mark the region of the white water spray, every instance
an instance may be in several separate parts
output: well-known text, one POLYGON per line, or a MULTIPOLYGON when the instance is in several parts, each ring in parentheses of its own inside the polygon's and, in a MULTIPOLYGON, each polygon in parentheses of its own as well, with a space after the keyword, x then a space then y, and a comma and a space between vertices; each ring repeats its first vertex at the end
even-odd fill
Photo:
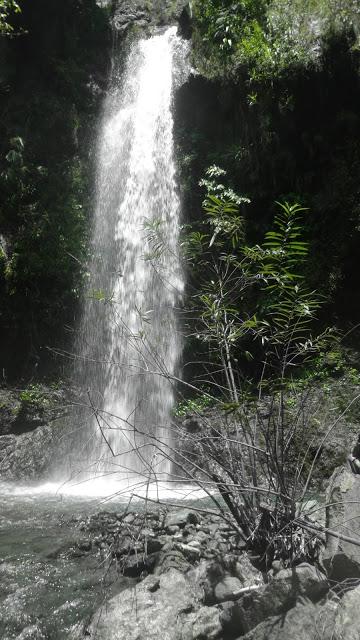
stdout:
POLYGON ((90 477, 116 473, 118 478, 133 483, 135 479, 165 480, 171 469, 166 456, 166 446, 171 444, 170 414, 173 403, 173 384, 171 378, 175 373, 181 348, 176 325, 176 308, 183 290, 183 279, 178 252, 180 204, 177 189, 174 158, 173 121, 171 108, 173 88, 177 75, 184 69, 187 45, 176 34, 176 27, 171 27, 161 34, 138 42, 132 46, 124 73, 120 73, 115 65, 110 89, 105 105, 99 145, 96 193, 96 207, 92 241, 93 257, 90 273, 90 291, 85 302, 79 341, 80 363, 77 368, 77 379, 88 389, 86 401, 91 405, 92 417, 86 417, 78 429, 78 442, 82 444, 74 452, 77 472, 86 468, 90 477))

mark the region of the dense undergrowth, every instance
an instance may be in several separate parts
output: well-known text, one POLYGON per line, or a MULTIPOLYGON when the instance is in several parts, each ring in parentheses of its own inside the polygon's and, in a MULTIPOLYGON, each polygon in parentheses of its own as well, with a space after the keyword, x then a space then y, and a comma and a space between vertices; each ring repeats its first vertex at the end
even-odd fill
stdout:
MULTIPOLYGON (((209 166, 217 164, 227 172, 228 187, 245 199, 239 204, 248 245, 260 243, 275 214, 275 200, 297 202, 311 211, 303 225, 310 251, 304 268, 311 288, 318 289, 324 303, 318 313, 324 329, 327 323, 351 330, 348 341, 356 344, 360 302, 351 292, 358 289, 357 249, 359 238, 358 186, 360 177, 358 100, 360 96, 359 69, 359 9, 355 1, 255 0, 233 1, 192 1, 193 63, 198 71, 178 92, 175 101, 176 131, 185 220, 190 223, 201 220, 203 189, 198 183, 209 166)), ((46 346, 58 346, 66 340, 66 325, 72 325, 84 273, 83 265, 88 247, 87 229, 91 213, 92 153, 91 145, 108 63, 109 25, 107 13, 92 1, 70 0, 60 3, 35 0, 30 6, 20 2, 21 13, 9 14, 14 36, 2 40, 3 54, 0 103, 2 107, 1 136, 0 286, 3 303, 1 308, 2 364, 6 376, 32 375, 47 361, 46 346), (12 365, 5 354, 16 351, 18 357, 12 365)), ((195 275, 188 269, 189 292, 195 275)), ((189 352, 193 347, 192 337, 188 340, 189 352)))
MULTIPOLYGON (((349 344, 356 348, 357 337, 356 328, 360 314, 360 306, 352 292, 358 289, 357 248, 359 240, 359 212, 358 185, 360 174, 358 144, 360 125, 357 105, 360 94, 358 30, 359 10, 356 3, 324 2, 209 2, 194 3, 193 61, 202 74, 193 76, 180 91, 176 103, 179 161, 183 185, 184 205, 191 222, 202 222, 201 206, 203 191, 199 184, 208 167, 215 164, 226 170, 228 187, 252 202, 240 206, 247 242, 258 243, 270 226, 277 200, 299 203, 311 211, 304 224, 304 233, 310 245, 305 269, 310 286, 319 291, 324 303, 319 313, 324 328, 330 323, 345 330, 349 344), (266 51, 254 41, 255 34, 266 43, 266 51)), ((189 273, 190 291, 193 284, 189 273)))
POLYGON ((258 80, 273 80, 284 74, 289 74, 294 67, 306 67, 320 64, 321 51, 325 40, 335 34, 355 32, 357 39, 353 46, 357 48, 360 24, 360 14, 358 3, 354 0, 343 2, 339 0, 245 0, 202 0, 193 2, 193 8, 195 21, 194 36, 195 45, 194 60, 204 74, 210 77, 235 77, 243 70, 248 77, 249 86, 258 80))

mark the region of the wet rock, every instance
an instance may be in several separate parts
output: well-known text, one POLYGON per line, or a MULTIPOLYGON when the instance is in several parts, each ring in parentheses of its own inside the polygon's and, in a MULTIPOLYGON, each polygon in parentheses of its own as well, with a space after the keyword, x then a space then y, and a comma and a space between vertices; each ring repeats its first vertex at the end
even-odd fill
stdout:
POLYGON ((222 636, 221 613, 216 607, 202 607, 197 611, 186 616, 183 620, 183 625, 180 636, 181 640, 202 640, 206 637, 206 640, 216 640, 222 636))
POLYGON ((174 526, 178 526, 179 528, 183 528, 188 524, 192 524, 197 525, 200 521, 200 516, 195 512, 188 509, 180 509, 169 513, 166 517, 165 522, 165 526, 168 530, 168 528, 174 526))
POLYGON ((16 439, 15 435, 9 435, 0 436, 0 476, 4 478, 11 478, 12 473, 12 462, 16 446, 16 439))
MULTIPOLYGON (((360 475, 354 475, 346 466, 336 469, 330 480, 326 495, 326 527, 331 530, 356 539, 360 542, 360 475)), ((360 577, 360 547, 349 542, 340 540, 332 535, 326 535, 326 547, 323 557, 323 562, 331 578, 338 581, 351 577, 360 577)))
POLYGON ((129 27, 134 26, 142 28, 150 24, 155 25, 171 24, 176 20, 181 20, 181 24, 185 26, 182 30, 186 30, 187 21, 186 16, 182 13, 188 4, 188 0, 149 0, 145 3, 144 0, 118 0, 115 4, 115 11, 113 21, 114 27, 121 33, 126 32, 129 27))
POLYGON ((145 573, 152 573, 155 567, 157 559, 157 553, 148 555, 142 554, 135 554, 127 557, 122 568, 122 572, 125 577, 137 578, 138 577, 145 573))
POLYGON ((279 616, 273 616, 266 619, 245 635, 241 636, 241 640, 337 640, 341 640, 333 635, 334 626, 335 608, 334 604, 330 602, 323 606, 317 606, 309 602, 299 603, 285 615, 279 616))
POLYGON ((0 436, 0 478, 8 480, 19 480, 38 479, 42 477, 50 465, 54 454, 54 435, 52 426, 42 426, 31 432, 17 436, 13 435, 0 436))
POLYGON ((240 596, 236 603, 236 614, 242 621, 243 634, 247 632, 269 616, 286 613, 296 602, 299 597, 304 597, 315 602, 327 593, 329 585, 325 575, 309 564, 305 563, 294 568, 282 570, 265 586, 254 589, 240 596))
POLYGON ((175 549, 172 549, 167 551, 163 549, 163 550, 157 554, 157 558, 154 573, 157 575, 161 575, 165 573, 171 569, 175 569, 182 572, 186 572, 191 566, 189 562, 182 553, 175 549))
MULTIPOLYGON (((107 602, 106 607, 97 613, 88 632, 91 638, 101 638, 101 640, 158 640, 178 640, 183 637, 182 633, 187 614, 192 611, 198 600, 198 595, 195 589, 186 577, 181 572, 174 569, 170 569, 159 577, 159 587, 153 592, 154 576, 147 577, 133 589, 127 589, 107 602)), ((189 640, 202 637, 197 631, 201 624, 205 624, 206 619, 200 615, 200 621, 198 617, 191 618, 191 626, 197 635, 188 636, 189 640)), ((213 635, 207 637, 214 638, 219 636, 213 635)), ((207 621, 209 629, 211 623, 207 621)))
POLYGON ((192 562, 197 560, 201 557, 201 553, 198 547, 193 545, 189 544, 176 543, 175 548, 181 552, 184 557, 188 559, 192 562))
POLYGON ((186 39, 190 39, 192 35, 193 25, 191 16, 190 5, 186 5, 182 11, 179 17, 179 30, 182 37, 186 39))
POLYGON ((221 603, 222 602, 234 600, 239 597, 239 593, 242 588, 242 584, 237 577, 225 576, 221 581, 216 584, 214 591, 215 598, 217 602, 221 603))
POLYGON ((358 640, 360 633, 360 585, 358 587, 346 593, 339 604, 336 611, 334 630, 333 631, 335 640, 341 640, 346 638, 346 640, 358 640))

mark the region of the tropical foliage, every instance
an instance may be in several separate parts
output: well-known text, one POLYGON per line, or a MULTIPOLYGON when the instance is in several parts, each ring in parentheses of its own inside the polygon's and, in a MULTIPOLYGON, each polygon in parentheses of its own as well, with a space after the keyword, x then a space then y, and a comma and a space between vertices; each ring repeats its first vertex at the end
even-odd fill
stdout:
MULTIPOLYGON (((333 338, 330 329, 314 336, 317 313, 321 305, 320 297, 307 286, 304 269, 310 248, 304 237, 305 207, 280 201, 271 230, 266 233, 262 244, 245 245, 245 225, 239 208, 250 202, 236 195, 229 199, 222 184, 217 188, 214 180, 200 182, 208 190, 203 204, 204 218, 202 230, 188 229, 183 244, 185 258, 195 271, 194 286, 197 290, 190 295, 189 327, 198 343, 204 370, 198 374, 199 381, 206 381, 208 390, 187 404, 189 411, 201 416, 202 428, 183 435, 185 450, 179 457, 183 467, 201 487, 214 484, 239 528, 239 532, 248 545, 259 552, 265 565, 279 558, 288 563, 316 557, 319 549, 317 541, 301 512, 305 495, 311 484, 314 465, 310 443, 313 433, 310 414, 312 410, 311 385, 304 383, 304 367, 312 366, 321 352, 322 358, 333 338), (212 406, 207 416, 206 406, 212 406)), ((225 179, 225 172, 211 167, 207 176, 225 179)))
POLYGON ((318 63, 321 52, 322 41, 329 32, 355 29, 359 21, 359 10, 357 1, 344 2, 337 0, 328 1, 301 0, 292 1, 288 0, 201 0, 194 3, 194 9, 196 20, 195 43, 198 50, 196 60, 204 71, 210 75, 235 74, 243 65, 247 70, 251 81, 262 79, 271 79, 297 65, 305 66, 318 63))
MULTIPOLYGON (((51 361, 49 347, 63 345, 69 336, 76 312, 76 304, 86 271, 85 256, 88 248, 87 233, 90 217, 90 184, 92 180, 92 155, 90 145, 101 92, 98 82, 105 76, 107 61, 108 25, 106 12, 97 6, 95 0, 40 1, 35 3, 21 3, 21 13, 8 13, 16 37, 7 38, 0 90, 0 102, 2 110, 0 156, 0 286, 2 301, 0 316, 2 364, 5 376, 28 374, 40 362, 47 367, 51 361)), ((16 4, 2 3, 6 10, 16 4)))
POLYGON ((200 183, 208 188, 203 205, 205 220, 200 229, 188 230, 183 243, 184 253, 196 274, 192 281, 196 291, 191 298, 193 307, 190 316, 197 318, 195 336, 199 341, 208 345, 210 361, 218 360, 222 367, 225 387, 229 391, 232 401, 239 400, 234 377, 239 377, 239 356, 248 360, 253 358, 252 347, 266 366, 266 376, 283 377, 286 372, 304 363, 308 355, 316 348, 311 336, 312 323, 320 304, 319 296, 307 287, 302 271, 308 255, 309 245, 303 238, 303 216, 306 210, 298 204, 279 203, 273 229, 266 233, 264 242, 260 245, 250 246, 244 244, 244 219, 238 209, 249 203, 249 199, 239 197, 234 192, 231 200, 224 186, 220 185, 221 194, 213 195, 216 185, 205 180, 200 183))
POLYGON ((20 7, 19 3, 14 0, 0 0, 0 35, 9 35, 14 32, 14 28, 11 23, 11 19, 12 15, 20 12, 20 7))

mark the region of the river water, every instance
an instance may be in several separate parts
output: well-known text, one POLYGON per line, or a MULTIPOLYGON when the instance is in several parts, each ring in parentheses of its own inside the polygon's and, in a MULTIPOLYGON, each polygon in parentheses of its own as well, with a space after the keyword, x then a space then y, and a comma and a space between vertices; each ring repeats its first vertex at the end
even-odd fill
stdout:
POLYGON ((85 626, 94 610, 103 603, 105 598, 119 591, 128 582, 122 577, 117 575, 115 569, 108 570, 108 566, 96 553, 84 553, 80 547, 87 542, 77 525, 79 516, 85 517, 102 509, 120 512, 124 509, 124 504, 114 501, 105 505, 99 500, 59 496, 43 493, 16 494, 15 488, 2 486, 0 491, 0 640, 61 640, 72 637, 73 629, 85 626))
MULTIPOLYGON (((44 485, 22 485, 0 484, 0 640, 76 640, 80 631, 86 627, 93 613, 111 597, 133 582, 117 572, 116 567, 94 550, 88 553, 89 538, 81 529, 81 522, 91 515, 104 511, 121 515, 128 506, 131 495, 116 483, 96 487, 85 482, 71 487, 49 483, 44 485), (93 488, 98 489, 99 497, 90 496, 93 488)), ((162 486, 148 487, 147 496, 164 504, 168 501, 195 506, 209 506, 204 492, 193 486, 162 486)), ((130 506, 139 512, 143 509, 144 501, 132 501, 130 506)))
MULTIPOLYGON (((126 582, 104 563, 98 555, 81 550, 81 531, 77 525, 79 514, 84 517, 105 508, 102 496, 124 489, 140 493, 155 480, 155 498, 160 484, 166 484, 171 468, 167 453, 171 439, 171 409, 173 405, 173 382, 181 350, 177 329, 176 311, 184 285, 178 250, 180 223, 180 205, 175 170, 172 104, 174 87, 188 71, 186 61, 187 45, 178 37, 176 27, 171 27, 133 44, 124 69, 120 59, 115 59, 99 135, 95 211, 92 233, 92 260, 89 270, 89 289, 84 299, 82 323, 77 344, 76 383, 85 389, 85 401, 81 400, 82 410, 70 424, 69 445, 65 455, 59 458, 57 474, 68 485, 61 496, 53 484, 41 488, 0 486, 0 640, 59 640, 72 637, 107 597, 123 588, 126 582)), ((106 510, 123 511, 125 494, 106 504, 106 510)))

